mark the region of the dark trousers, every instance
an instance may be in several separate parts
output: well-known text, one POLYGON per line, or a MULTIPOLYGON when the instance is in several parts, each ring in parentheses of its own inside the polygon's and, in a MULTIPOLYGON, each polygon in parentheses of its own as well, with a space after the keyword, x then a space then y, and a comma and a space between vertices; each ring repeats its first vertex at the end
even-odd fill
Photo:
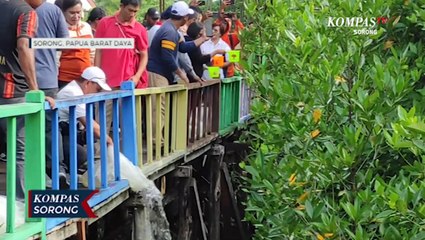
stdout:
MULTIPOLYGON (((25 189, 24 178, 25 174, 24 170, 25 150, 25 136, 24 121, 24 117, 18 117, 16 121, 16 133, 17 137, 16 144, 16 199, 22 202, 25 198, 25 189)), ((7 135, 7 120, 8 119, 4 118, 0 120, 0 139, 3 139, 6 143, 7 135)), ((12 104, 25 102, 25 98, 16 98, 8 99, 0 98, 0 105, 12 104)))
POLYGON ((58 80, 58 85, 60 90, 61 89, 66 86, 69 82, 63 81, 62 80, 58 80))
MULTIPOLYGON (((61 122, 60 124, 60 128, 62 133, 63 139, 64 162, 68 169, 70 169, 70 151, 69 130, 69 124, 65 122, 61 122)), ((85 136, 85 132, 78 132, 77 135, 77 168, 80 168, 83 164, 87 162, 87 153, 84 140, 85 136)))
MULTIPOLYGON (((53 176, 52 175, 51 173, 52 159, 52 120, 51 111, 46 111, 46 115, 45 116, 46 120, 45 122, 46 140, 45 144, 46 148, 45 155, 46 153, 46 172, 49 177, 53 176)), ((63 143, 61 131, 59 131, 58 136, 58 145, 59 167, 59 172, 64 173, 65 173, 64 155, 63 152, 63 143)), ((57 87, 53 89, 41 89, 44 91, 45 95, 51 97, 55 99, 58 91, 57 87)))

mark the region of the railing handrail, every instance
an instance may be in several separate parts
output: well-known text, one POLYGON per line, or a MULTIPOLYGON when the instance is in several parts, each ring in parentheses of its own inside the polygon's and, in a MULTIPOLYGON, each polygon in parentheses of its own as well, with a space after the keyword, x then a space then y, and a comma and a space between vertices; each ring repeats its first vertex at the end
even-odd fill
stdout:
POLYGON ((238 82, 236 81, 241 81, 242 79, 242 77, 240 76, 232 76, 234 77, 226 78, 221 79, 221 82, 225 84, 229 83, 238 82))
MULTIPOLYGON (((116 99, 130 96, 133 94, 131 90, 114 90, 114 91, 89 94, 84 95, 77 98, 74 97, 61 99, 55 99, 55 108, 67 108, 73 106, 75 106, 81 104, 86 104, 95 103, 100 101, 116 99)), ((45 105, 45 110, 50 110, 51 108, 48 102, 46 102, 45 105)))
POLYGON ((206 87, 218 84, 220 83, 220 79, 217 79, 213 80, 208 80, 201 83, 197 82, 191 83, 188 85, 188 90, 197 89, 206 87))
POLYGON ((179 91, 186 90, 186 88, 184 85, 180 84, 176 85, 174 85, 163 87, 156 87, 141 89, 135 89, 134 92, 135 96, 144 95, 155 94, 162 93, 175 92, 179 91))
POLYGON ((38 112, 41 108, 43 110, 40 105, 41 104, 33 103, 15 103, 17 104, 12 104, 2 105, 0 113, 0 118, 16 117, 30 114, 38 112))

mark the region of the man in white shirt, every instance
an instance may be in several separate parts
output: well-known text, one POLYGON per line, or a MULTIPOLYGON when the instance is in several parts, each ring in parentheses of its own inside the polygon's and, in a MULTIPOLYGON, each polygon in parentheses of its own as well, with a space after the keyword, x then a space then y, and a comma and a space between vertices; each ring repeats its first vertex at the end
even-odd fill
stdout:
MULTIPOLYGON (((72 81, 57 93, 57 99, 62 99, 77 98, 86 94, 97 93, 103 90, 106 91, 111 91, 111 89, 106 82, 106 77, 104 72, 99 67, 89 67, 84 70, 79 79, 72 81)), ((64 158, 64 163, 70 166, 69 157, 69 108, 59 109, 60 126, 63 138, 64 158)), ((77 138, 78 145, 77 146, 77 166, 81 166, 81 164, 85 163, 87 159, 84 137, 85 137, 85 133, 83 130, 77 138)), ((86 127, 87 120, 86 117, 86 104, 78 104, 75 109, 76 117, 79 123, 86 127)), ((95 139, 100 139, 100 125, 93 119, 93 131, 95 139)), ((107 144, 112 146, 113 142, 112 139, 107 134, 107 144)))

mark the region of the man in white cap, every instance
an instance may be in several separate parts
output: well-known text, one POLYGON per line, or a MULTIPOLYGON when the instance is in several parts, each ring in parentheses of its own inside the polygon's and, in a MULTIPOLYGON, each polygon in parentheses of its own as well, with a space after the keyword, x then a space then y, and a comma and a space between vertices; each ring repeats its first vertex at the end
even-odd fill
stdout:
MULTIPOLYGON (((106 82, 106 77, 104 71, 97 67, 89 67, 84 70, 79 79, 72 81, 57 93, 57 99, 77 98, 86 94, 97 93, 103 91, 111 91, 111 89, 106 82)), ((64 161, 70 167, 69 156, 69 108, 59 110, 60 127, 63 138, 64 161)), ((77 141, 78 142, 77 149, 77 168, 87 161, 87 157, 85 146, 85 131, 78 132, 77 141)), ((76 117, 79 123, 85 127, 87 122, 86 115, 86 104, 80 104, 76 106, 75 111, 76 117)), ((100 139, 100 125, 93 119, 93 131, 95 139, 100 139)), ((113 143, 112 139, 107 134, 107 144, 112 145, 113 143)))
MULTIPOLYGON (((177 55, 178 51, 185 53, 195 50, 198 46, 209 39, 206 38, 200 38, 195 41, 188 42, 184 42, 177 30, 186 23, 190 14, 194 14, 194 9, 189 8, 188 4, 183 1, 176 1, 171 7, 169 14, 170 19, 164 22, 155 34, 149 49, 149 58, 147 67, 149 75, 149 87, 165 87, 169 85, 176 84, 176 81, 173 74, 176 74, 184 83, 190 83, 184 70, 179 67, 177 55)), ((161 108, 162 124, 161 129, 164 125, 165 107, 164 100, 162 100, 161 108)), ((156 129, 155 125, 158 120, 153 120, 153 129, 156 129)), ((156 116, 157 109, 154 109, 153 116, 156 116)))

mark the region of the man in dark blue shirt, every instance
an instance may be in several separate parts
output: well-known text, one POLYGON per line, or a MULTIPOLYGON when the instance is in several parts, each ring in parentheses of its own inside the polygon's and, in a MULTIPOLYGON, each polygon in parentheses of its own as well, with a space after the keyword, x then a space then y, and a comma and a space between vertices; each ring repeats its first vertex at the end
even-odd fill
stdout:
POLYGON ((156 33, 152 41, 149 51, 149 59, 147 68, 149 72, 149 87, 161 87, 176 83, 173 74, 174 72, 184 83, 189 83, 186 73, 179 67, 178 63, 177 52, 179 51, 183 53, 192 51, 206 40, 206 38, 201 38, 195 41, 188 42, 184 42, 184 39, 179 34, 178 29, 186 23, 189 15, 195 13, 184 1, 178 1, 171 6, 170 13, 170 19, 166 21, 156 33))
MULTIPOLYGON (((200 39, 195 42, 184 42, 179 33, 178 29, 185 24, 188 19, 188 15, 195 13, 184 1, 178 1, 171 6, 170 13, 170 19, 164 22, 164 23, 155 34, 149 49, 149 58, 147 67, 149 74, 149 87, 164 87, 176 83, 173 73, 177 75, 186 85, 190 82, 184 70, 179 67, 177 55, 178 51, 183 52, 189 52, 194 50, 203 42, 207 39, 200 39)), ((165 112, 165 97, 161 96, 161 130, 164 126, 165 112)), ((158 120, 153 119, 152 129, 156 129, 156 125, 158 120)), ((152 116, 156 116, 157 109, 153 108, 152 116)), ((154 136, 161 139, 161 143, 163 139, 162 134, 159 136, 154 136)), ((155 98, 153 98, 153 106, 156 106, 155 102, 155 98)))

